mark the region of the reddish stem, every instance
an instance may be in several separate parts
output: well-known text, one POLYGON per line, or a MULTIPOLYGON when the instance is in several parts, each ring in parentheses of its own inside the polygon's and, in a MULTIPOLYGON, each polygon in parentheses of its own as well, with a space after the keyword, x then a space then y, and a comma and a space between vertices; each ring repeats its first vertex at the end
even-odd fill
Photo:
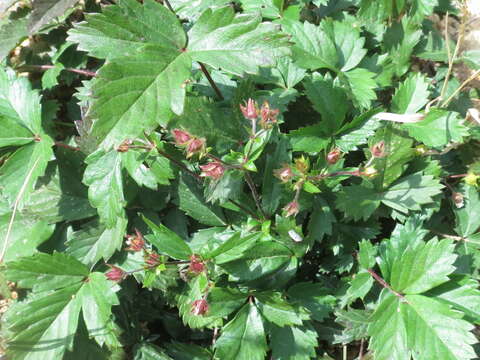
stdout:
POLYGON ((371 269, 367 269, 367 270, 370 274, 378 283, 391 292, 396 296, 403 300, 404 299, 404 295, 396 291, 382 278, 371 269))
MULTIPOLYGON (((55 66, 53 65, 27 65, 16 69, 19 71, 47 71, 47 70, 55 68, 55 66)), ((64 70, 82 75, 90 77, 94 77, 98 75, 94 72, 86 70, 70 68, 65 68, 61 70, 64 70)))
POLYGON ((212 78, 208 70, 203 63, 199 62, 198 63, 202 71, 206 77, 208 81, 214 90, 220 100, 224 101, 224 98, 220 90, 212 78))
POLYGON ((56 145, 54 146, 61 147, 72 150, 73 151, 80 151, 80 148, 78 147, 73 147, 69 145, 56 141, 54 144, 56 145))

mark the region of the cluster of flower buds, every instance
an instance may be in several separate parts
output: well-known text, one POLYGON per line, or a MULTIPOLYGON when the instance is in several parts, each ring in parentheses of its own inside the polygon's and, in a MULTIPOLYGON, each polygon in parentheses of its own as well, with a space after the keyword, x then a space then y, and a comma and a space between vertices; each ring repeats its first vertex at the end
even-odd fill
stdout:
POLYGON ((270 104, 265 100, 261 107, 259 110, 257 102, 250 98, 249 98, 245 105, 240 105, 240 109, 242 113, 245 118, 254 122, 260 117, 260 125, 265 129, 269 128, 273 124, 277 123, 277 117, 279 113, 279 109, 271 109, 270 104))
POLYGON ((161 263, 159 254, 155 253, 156 252, 152 252, 145 256, 145 263, 148 267, 152 267, 152 268, 157 266, 161 263))
POLYGON ((208 312, 209 306, 207 301, 205 300, 207 299, 200 299, 194 301, 191 306, 191 313, 196 316, 200 316, 204 315, 208 312))
POLYGON ((186 131, 178 129, 173 129, 172 132, 176 145, 185 149, 187 158, 189 158, 196 154, 202 155, 205 151, 205 139, 196 137, 192 135, 186 131))
POLYGON ((299 204, 297 200, 293 200, 284 207, 283 209, 285 212, 286 217, 295 216, 299 213, 300 208, 299 204))
POLYGON ((120 268, 116 266, 112 265, 107 265, 111 268, 110 269, 105 275, 107 278, 107 279, 112 281, 119 282, 123 280, 127 277, 128 274, 120 268))
POLYGON ((208 177, 214 180, 218 180, 219 179, 223 176, 225 169, 224 165, 219 161, 215 160, 210 162, 205 165, 200 165, 200 168, 203 172, 199 175, 203 177, 208 177))
POLYGON ((291 168, 288 164, 284 164, 281 169, 274 170, 274 176, 281 180, 284 183, 286 183, 291 180, 294 176, 294 174, 291 168))
POLYGON ((194 254, 190 256, 190 259, 189 270, 191 273, 198 274, 204 271, 205 269, 205 265, 201 258, 194 254))
POLYGON ((334 148, 328 153, 326 159, 327 163, 331 165, 336 164, 341 157, 342 154, 340 149, 336 148, 334 148))
POLYGON ((386 156, 385 147, 385 143, 384 141, 380 141, 372 146, 370 150, 373 157, 376 158, 382 158, 386 156))
POLYGON ((143 236, 138 229, 135 229, 135 235, 127 235, 126 237, 127 241, 126 242, 128 246, 128 247, 124 249, 128 251, 138 252, 143 250, 145 245, 145 242, 143 236))

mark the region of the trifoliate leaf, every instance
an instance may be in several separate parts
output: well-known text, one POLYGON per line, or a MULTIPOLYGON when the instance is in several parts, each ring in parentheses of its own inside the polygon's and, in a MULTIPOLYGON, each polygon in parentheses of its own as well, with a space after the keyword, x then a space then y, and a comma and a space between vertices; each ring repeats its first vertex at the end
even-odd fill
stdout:
POLYGON ((317 73, 314 73, 311 78, 307 78, 304 82, 307 97, 312 103, 315 110, 321 114, 322 118, 321 124, 325 129, 325 134, 333 134, 340 128, 348 110, 346 93, 343 89, 335 86, 332 80, 317 73))
POLYGON ((291 326, 285 327, 271 326, 269 331, 271 338, 272 358, 280 360, 308 360, 316 357, 316 352, 315 350, 318 345, 317 338, 317 333, 313 327, 308 322, 303 326, 291 326))
POLYGON ((88 195, 90 202, 98 211, 101 221, 106 224, 108 228, 114 228, 119 217, 123 217, 124 212, 123 207, 125 201, 123 191, 123 184, 121 168, 121 154, 115 150, 107 152, 100 150, 87 157, 85 161, 88 165, 85 171, 83 179, 84 184, 89 186, 88 195))
POLYGON ((160 253, 165 254, 175 259, 188 260, 192 252, 188 244, 175 233, 171 230, 161 224, 157 225, 152 222, 145 217, 143 219, 149 227, 153 234, 147 236, 147 240, 153 244, 157 248, 160 253))
POLYGON ((266 337, 261 316, 257 308, 253 303, 250 302, 242 307, 242 308, 230 322, 223 327, 222 332, 215 345, 215 353, 219 358, 227 360, 243 359, 260 360, 264 360, 267 349, 266 337))
POLYGON ((409 133, 412 137, 430 147, 442 147, 452 142, 456 143, 461 142, 463 137, 468 135, 468 129, 462 124, 463 120, 458 113, 439 109, 432 109, 425 117, 424 119, 416 123, 404 124, 403 126, 409 133))
POLYGON ((418 73, 416 74, 411 74, 397 89, 392 99, 392 110, 394 113, 405 114, 413 114, 422 109, 424 105, 426 105, 429 100, 428 84, 425 77, 418 73))

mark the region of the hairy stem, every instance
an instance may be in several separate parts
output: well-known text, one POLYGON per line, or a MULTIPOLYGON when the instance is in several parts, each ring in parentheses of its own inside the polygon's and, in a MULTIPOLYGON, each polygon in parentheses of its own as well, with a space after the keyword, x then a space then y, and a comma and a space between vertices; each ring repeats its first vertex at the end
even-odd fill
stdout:
POLYGON ((157 150, 159 153, 159 154, 163 156, 179 167, 186 172, 192 176, 196 179, 201 182, 203 181, 202 177, 189 169, 184 164, 165 152, 157 148, 157 150))

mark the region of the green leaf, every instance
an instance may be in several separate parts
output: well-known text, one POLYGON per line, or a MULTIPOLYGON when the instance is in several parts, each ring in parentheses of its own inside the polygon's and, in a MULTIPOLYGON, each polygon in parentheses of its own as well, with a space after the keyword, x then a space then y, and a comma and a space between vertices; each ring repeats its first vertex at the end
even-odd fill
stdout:
POLYGON ((226 360, 232 360, 236 359, 243 360, 263 360, 266 354, 267 348, 266 338, 261 316, 256 306, 252 303, 247 303, 242 308, 230 322, 223 327, 222 332, 215 345, 215 354, 220 358, 226 360))
POLYGON ((478 288, 478 282, 466 276, 456 275, 450 275, 451 281, 443 284, 429 291, 428 295, 433 297, 457 310, 461 311, 464 313, 478 324, 480 321, 480 291, 478 288))
POLYGON ((454 208, 454 212, 456 221, 456 225, 455 229, 458 234, 463 237, 467 237, 476 233, 480 226, 480 197, 478 191, 475 187, 471 186, 464 186, 460 192, 463 196, 464 206, 460 208, 454 208))
POLYGON ((55 253, 51 255, 43 253, 39 253, 29 257, 25 257, 13 262, 8 263, 6 274, 7 278, 18 283, 19 287, 26 288, 31 288, 36 292, 61 288, 69 286, 79 282, 86 278, 89 274, 88 268, 77 260, 69 255, 61 253, 55 253))
MULTIPOLYGON (((407 343, 407 320, 404 316, 403 311, 407 305, 403 303, 396 297, 389 293, 384 297, 371 318, 371 322, 368 328, 368 333, 371 337, 369 344, 369 349, 373 350, 374 355, 376 360, 410 360, 411 356, 407 343)), ((415 327, 411 330, 415 331, 415 327)))
POLYGON ((172 358, 167 355, 162 348, 154 344, 144 342, 135 348, 134 353, 134 360, 171 360, 172 358))
POLYGON ((75 177, 75 173, 70 174, 63 173, 71 169, 60 169, 56 168, 53 174, 47 172, 44 178, 40 178, 37 184, 37 189, 31 195, 22 212, 23 215, 30 216, 35 219, 43 220, 52 223, 63 221, 72 221, 92 217, 97 214, 95 209, 91 207, 87 195, 86 188, 80 183, 81 179, 75 177), (45 177, 49 182, 42 181, 45 177))
POLYGON ((379 173, 379 176, 378 176, 372 180, 377 189, 384 189, 400 177, 407 167, 408 163, 411 161, 415 154, 412 146, 414 142, 406 133, 399 128, 399 125, 387 124, 387 125, 377 130, 375 136, 368 141, 372 146, 383 141, 385 145, 385 156, 381 158, 375 158, 373 162, 371 163, 379 173))
POLYGON ((365 182, 361 185, 355 185, 344 187, 337 197, 336 204, 337 208, 343 211, 348 216, 356 220, 369 218, 382 202, 386 205, 394 209, 403 213, 421 210, 421 205, 432 203, 434 196, 440 194, 443 187, 433 176, 424 176, 420 173, 416 173, 402 178, 383 191, 376 191, 370 183, 365 182))
MULTIPOLYGON (((7 330, 9 335, 9 343, 8 354, 16 359, 43 359, 54 360, 62 358, 66 350, 71 350, 74 336, 77 328, 79 314, 82 308, 83 317, 89 331, 89 336, 97 338, 97 342, 102 344, 106 336, 113 336, 105 326, 110 317, 112 305, 118 304, 117 298, 105 276, 101 273, 91 273, 87 280, 71 284, 56 291, 44 291, 32 294, 24 301, 16 304, 10 308, 6 315, 7 330)), ((72 273, 75 269, 69 269, 74 259, 70 259, 56 264, 61 267, 55 270, 61 273, 72 273)), ((56 265, 52 261, 57 254, 51 255, 42 254, 48 257, 43 259, 42 269, 50 263, 50 267, 56 265)), ((24 263, 26 271, 32 265, 28 263, 24 263)), ((83 272, 89 273, 85 268, 83 272)))
POLYGON ((27 21, 26 17, 21 19, 17 19, 0 25, 0 61, 2 61, 10 52, 20 41, 20 40, 28 35, 27 25, 27 21))
POLYGON ((88 165, 85 171, 83 179, 83 183, 89 187, 88 192, 88 196, 91 203, 98 211, 101 221, 107 225, 107 228, 114 228, 119 217, 122 218, 124 214, 124 208, 125 201, 123 191, 123 185, 121 167, 121 154, 115 150, 107 151, 99 150, 86 158, 85 161, 88 165))
POLYGON ((474 327, 466 321, 461 319, 461 315, 444 304, 436 300, 420 295, 407 295, 405 300, 409 303, 401 305, 401 311, 402 315, 406 321, 409 347, 418 354, 417 358, 421 360, 426 359, 437 359, 441 358, 447 360, 468 359, 472 359, 476 357, 475 353, 471 345, 477 342, 475 336, 470 332, 474 327), (421 338, 415 335, 416 331, 424 334, 421 338))
POLYGON ((409 133, 412 137, 430 147, 442 147, 452 142, 457 143, 462 141, 463 137, 468 136, 468 129, 462 124, 463 120, 458 113, 448 111, 439 109, 431 109, 424 119, 416 123, 404 124, 403 126, 409 133))
POLYGON ((154 174, 144 163, 148 157, 148 154, 143 152, 135 151, 131 150, 121 154, 121 158, 122 164, 131 176, 139 186, 144 186, 154 190, 158 189, 157 188, 157 180, 154 174))
POLYGON ((9 309, 5 316, 5 320, 8 325, 8 330, 11 335, 9 341, 8 356, 21 360, 33 360, 37 359, 54 360, 61 359, 67 349, 71 349, 78 323, 78 319, 81 308, 81 299, 74 296, 82 286, 79 282, 57 291, 36 293, 30 296, 27 301, 17 303, 9 309))
POLYGON ((52 140, 45 134, 41 141, 32 143, 25 145, 14 152, 0 168, 0 191, 9 201, 13 208, 17 202, 19 208, 29 201, 30 195, 33 191, 37 178, 44 174, 47 165, 53 154, 52 149, 52 140))
POLYGON ((358 261, 362 268, 367 269, 373 268, 376 263, 375 257, 377 252, 377 247, 373 246, 371 242, 367 240, 363 239, 359 244, 358 261))
POLYGON ((308 360, 316 357, 316 349, 318 345, 317 338, 317 331, 308 323, 303 326, 280 327, 272 326, 270 330, 271 339, 272 357, 279 360, 308 360))
POLYGON ((402 178, 393 184, 389 189, 382 193, 382 197, 381 199, 384 204, 394 209, 404 213, 421 210, 421 205, 428 204, 434 202, 433 197, 441 193, 443 187, 440 183, 439 180, 429 175, 421 175, 419 172, 402 178))
POLYGON ((439 285, 448 281, 448 275, 452 273, 455 269, 453 265, 457 257, 453 252, 454 246, 453 241, 446 239, 440 241, 433 239, 428 242, 418 242, 404 251, 400 257, 390 264, 389 275, 390 277, 386 279, 394 289, 400 292, 408 294, 420 294, 439 285))
POLYGON ((343 22, 333 21, 329 19, 322 21, 318 27, 306 21, 303 23, 287 19, 282 19, 282 25, 286 32, 291 35, 295 45, 292 49, 294 58, 300 66, 311 70, 315 70, 321 68, 326 68, 336 71, 347 71, 352 69, 357 66, 365 55, 366 51, 363 47, 365 39, 360 36, 360 32, 347 22, 343 22))
POLYGON ((337 299, 332 295, 330 291, 319 283, 298 282, 288 289, 288 296, 291 300, 309 310, 311 314, 312 319, 320 322, 324 320, 333 310, 337 299))
POLYGON ((419 73, 415 74, 411 74, 397 89, 392 99, 392 111, 401 114, 412 114, 416 113, 424 107, 429 100, 429 94, 428 88, 429 84, 427 83, 426 78, 419 73))
POLYGON ((33 11, 30 17, 29 22, 28 29, 30 34, 34 34, 44 26, 51 22, 55 18, 65 14, 67 9, 76 4, 78 0, 34 0, 32 4, 33 11))
POLYGON ((90 337, 95 337, 96 341, 101 345, 108 341, 108 337, 115 336, 109 330, 109 324, 112 313, 110 308, 114 305, 119 305, 118 298, 112 288, 112 283, 108 281, 104 274, 96 272, 90 274, 88 278, 76 296, 81 298, 83 319, 85 322, 90 337))
POLYGON ((149 226, 153 233, 152 235, 147 235, 147 240, 153 244, 157 248, 159 252, 167 255, 175 259, 184 260, 188 260, 192 252, 188 244, 175 233, 163 225, 161 224, 157 225, 152 222, 145 217, 143 217, 144 222, 149 226))
POLYGON ((133 0, 122 0, 118 6, 107 7, 102 14, 92 15, 87 18, 88 23, 79 26, 70 32, 69 40, 79 43, 79 49, 89 51, 91 55, 111 59, 99 72, 99 76, 93 87, 93 94, 97 98, 91 110, 93 116, 100 118, 94 124, 93 133, 102 140, 104 146, 119 145, 124 139, 136 137, 144 131, 152 130, 157 122, 164 126, 174 113, 178 115, 183 112, 185 96, 185 82, 190 75, 192 60, 199 61, 238 75, 258 72, 258 66, 273 65, 276 58, 288 54, 287 37, 280 33, 275 25, 261 22, 261 16, 244 15, 235 17, 233 9, 226 7, 215 10, 207 9, 189 31, 188 49, 186 36, 177 17, 165 7, 151 0, 145 1, 143 6, 133 0), (161 29, 150 24, 162 23, 161 29), (124 92, 125 85, 129 87, 129 92, 124 92))
POLYGON ((336 145, 344 152, 348 152, 357 149, 359 145, 365 144, 367 143, 367 139, 374 135, 376 129, 381 125, 379 121, 372 117, 382 110, 378 108, 368 111, 354 118, 352 122, 346 124, 340 129, 336 135, 336 145))
POLYGON ((263 317, 272 323, 280 327, 296 325, 302 325, 302 319, 308 319, 308 314, 300 314, 299 310, 294 307, 282 298, 280 293, 265 293, 256 295, 257 305, 259 310, 263 317))
POLYGON ((308 238, 313 240, 320 241, 324 238, 325 235, 332 235, 332 225, 337 221, 332 209, 326 201, 320 197, 316 197, 313 210, 311 214, 310 219, 308 226, 308 238))
POLYGON ((0 216, 0 247, 2 248, 6 246, 6 250, 4 258, 6 262, 18 259, 20 257, 33 255, 36 251, 37 246, 49 239, 53 232, 56 225, 51 225, 44 221, 31 218, 33 217, 18 215, 14 218, 8 239, 8 245, 3 244, 7 239, 7 235, 9 227, 10 221, 12 221, 12 213, 8 213, 0 216))
POLYGON ((375 74, 366 69, 361 68, 357 68, 344 73, 344 82, 348 89, 351 95, 353 101, 356 106, 362 109, 367 109, 370 107, 371 101, 376 99, 376 95, 374 90, 378 87, 375 80, 374 81, 375 74))
POLYGON ((291 251, 286 247, 276 242, 269 242, 265 241, 257 244, 243 253, 240 259, 219 265, 228 273, 230 274, 231 278, 237 281, 251 281, 273 273, 284 266, 292 257, 291 251))
POLYGON ((284 5, 284 0, 240 0, 242 7, 245 12, 256 13, 259 9, 263 17, 270 19, 280 18, 286 5, 284 5))
POLYGON ((241 76, 245 73, 258 73, 258 66, 271 66, 275 64, 276 59, 289 55, 288 38, 285 34, 281 33, 278 25, 270 23, 262 23, 260 14, 248 14, 236 15, 232 7, 228 6, 213 10, 208 8, 195 23, 188 33, 189 39, 188 52, 194 61, 198 61, 223 70, 232 74, 241 76))
POLYGON ((293 151, 301 151, 311 153, 315 153, 319 152, 327 147, 330 142, 329 138, 325 136, 324 131, 325 128, 322 122, 319 124, 313 125, 300 128, 292 131, 288 134, 293 151))
POLYGON ((220 226, 225 225, 225 223, 221 209, 218 207, 213 205, 207 204, 197 184, 193 178, 185 176, 183 176, 180 181, 178 189, 179 205, 180 209, 186 212, 187 214, 201 223, 213 226, 220 226))
POLYGON ((342 300, 342 305, 346 304, 350 305, 354 301, 359 298, 363 300, 363 299, 368 293, 371 289, 373 285, 374 281, 370 273, 362 269, 359 273, 355 274, 355 276, 352 280, 345 296, 342 300))
POLYGON ((95 220, 86 224, 81 229, 74 231, 70 227, 67 232, 66 252, 87 265, 92 266, 102 258, 106 261, 122 246, 127 225, 127 219, 119 217, 113 228, 109 228, 95 220))
POLYGON ((347 103, 347 97, 344 90, 335 86, 332 80, 317 73, 314 73, 311 78, 309 78, 303 83, 305 87, 307 97, 312 103, 315 110, 321 114, 322 118, 322 125, 327 128, 324 130, 326 134, 333 134, 340 128, 348 110, 347 103))

